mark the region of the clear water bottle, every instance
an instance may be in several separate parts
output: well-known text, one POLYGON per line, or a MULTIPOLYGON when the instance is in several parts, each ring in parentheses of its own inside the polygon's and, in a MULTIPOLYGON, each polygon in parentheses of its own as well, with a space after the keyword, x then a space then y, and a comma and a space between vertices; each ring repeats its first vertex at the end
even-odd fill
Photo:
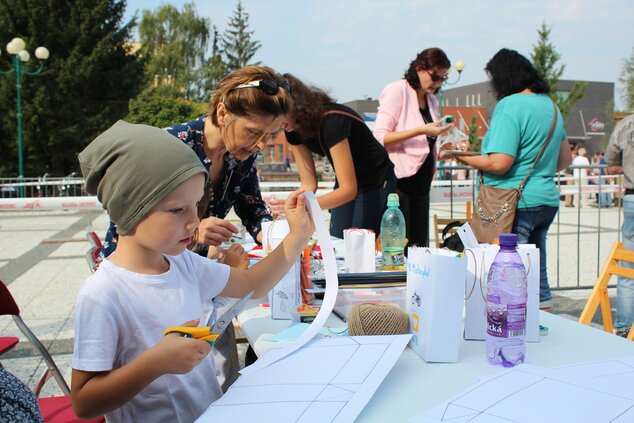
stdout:
POLYGON ((387 209, 382 216, 380 233, 381 239, 383 261, 385 266, 400 266, 404 265, 404 258, 405 236, 406 232, 405 227, 405 220, 403 215, 399 208, 399 198, 397 193, 392 193, 388 195, 387 205, 387 209))
POLYGON ((523 363, 525 358, 526 303, 527 299, 527 278, 525 268, 517 251, 517 234, 500 234, 499 239, 500 249, 492 263, 488 276, 487 295, 487 315, 486 352, 488 361, 492 364, 510 367, 523 363))

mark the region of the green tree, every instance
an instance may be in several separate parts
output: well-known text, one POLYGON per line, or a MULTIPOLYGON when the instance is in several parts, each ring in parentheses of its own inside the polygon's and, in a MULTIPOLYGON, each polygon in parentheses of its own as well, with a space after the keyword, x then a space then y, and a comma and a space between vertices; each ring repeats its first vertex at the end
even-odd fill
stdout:
POLYGON ((243 7, 241 2, 238 2, 237 6, 228 24, 229 28, 224 31, 222 39, 222 51, 224 55, 228 71, 232 71, 239 68, 249 65, 256 65, 261 62, 250 63, 250 61, 257 51, 261 46, 260 42, 252 39, 254 31, 248 31, 248 22, 249 16, 243 7))
POLYGON ((550 41, 551 28, 544 21, 538 29, 538 40, 537 44, 533 46, 533 51, 530 56, 534 66, 542 77, 548 82, 550 89, 550 96, 559 108, 566 121, 572 105, 582 98, 588 85, 588 82, 575 82, 572 88, 569 92, 563 92, 558 90, 559 81, 565 69, 565 64, 557 65, 561 58, 560 54, 556 51, 554 46, 550 41))
POLYGON ((479 135, 478 127, 477 122, 477 116, 472 116, 469 124, 467 128, 467 135, 469 139, 471 146, 470 151, 480 151, 481 147, 481 139, 479 135))
POLYGON ((210 59, 206 63, 203 68, 203 90, 205 98, 201 98, 200 100, 207 99, 212 91, 215 89, 219 81, 228 73, 228 69, 222 58, 219 43, 219 34, 217 28, 213 25, 213 31, 212 54, 210 59))
POLYGON ((144 10, 139 28, 139 36, 142 43, 141 53, 147 62, 145 70, 147 89, 160 87, 164 95, 192 99, 200 97, 204 84, 201 75, 203 66, 206 62, 206 57, 210 32, 210 21, 206 18, 198 17, 194 3, 185 3, 181 12, 172 5, 163 5, 155 10, 144 10))
POLYGON ((625 86, 624 91, 622 97, 625 103, 625 106, 628 111, 634 111, 634 48, 629 58, 625 60, 623 66, 620 79, 618 80, 625 86))
MULTIPOLYGON (((65 175, 78 170, 77 153, 101 132, 127 113, 128 101, 136 95, 141 85, 142 63, 137 55, 132 54, 126 41, 130 39, 135 20, 123 23, 125 0, 76 0, 71 2, 64 0, 5 0, 0 3, 0 40, 5 43, 17 35, 24 39, 30 52, 37 46, 44 45, 50 50, 51 55, 42 74, 36 77, 25 77, 22 81, 22 100, 25 176, 41 175, 46 172, 55 175, 65 175)), ((3 159, 0 163, 0 176, 17 175, 17 151, 16 88, 14 75, 2 75, 0 81, 0 130, 5 136, 0 138, 0 149, 3 159)), ((9 69, 10 58, 4 53, 0 59, 0 68, 9 69)), ((35 70, 35 63, 27 63, 27 70, 35 70)))
POLYGON ((204 103, 196 103, 180 98, 175 98, 169 95, 165 95, 159 90, 146 90, 135 99, 130 101, 129 112, 125 120, 134 123, 140 123, 160 127, 166 127, 177 122, 184 122, 193 120, 205 114, 207 105, 204 103))

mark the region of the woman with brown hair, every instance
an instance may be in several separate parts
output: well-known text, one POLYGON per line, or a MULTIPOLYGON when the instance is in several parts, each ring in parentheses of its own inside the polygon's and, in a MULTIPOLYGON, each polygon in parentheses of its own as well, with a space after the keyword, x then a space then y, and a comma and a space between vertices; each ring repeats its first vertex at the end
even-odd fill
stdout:
POLYGON ((406 236, 410 245, 428 246, 429 236, 429 207, 431 182, 435 173, 438 149, 435 143, 438 136, 448 130, 452 125, 441 126, 442 122, 438 109, 438 101, 435 95, 446 80, 451 62, 440 48, 429 48, 419 53, 409 66, 402 79, 392 82, 385 86, 379 98, 379 106, 374 135, 385 147, 391 160, 394 164, 401 210, 404 215, 406 223, 406 236))
MULTIPOLYGON (((342 238, 344 230, 352 227, 370 229, 379 235, 381 218, 386 207, 387 195, 394 190, 394 178, 393 167, 384 148, 374 137, 362 118, 353 110, 346 106, 339 104, 325 92, 318 88, 305 85, 302 81, 290 74, 283 74, 290 84, 293 101, 293 109, 285 128, 286 139, 291 145, 300 176, 302 188, 308 191, 315 191, 317 187, 317 177, 313 154, 327 157, 334 169, 336 179, 334 190, 317 198, 321 208, 330 210, 330 235, 342 238)), ((271 203, 273 213, 283 204, 279 200, 271 203)))

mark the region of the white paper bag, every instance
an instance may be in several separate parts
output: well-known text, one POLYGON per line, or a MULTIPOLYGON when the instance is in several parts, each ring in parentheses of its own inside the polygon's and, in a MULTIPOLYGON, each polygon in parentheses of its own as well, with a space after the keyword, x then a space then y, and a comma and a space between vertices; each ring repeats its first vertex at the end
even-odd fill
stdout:
MULTIPOLYGON (((301 304, 300 267, 299 258, 288 272, 269 293, 268 296, 272 319, 291 320, 296 310, 301 304)), ((262 223, 262 241, 263 249, 267 255, 279 245, 290 230, 287 220, 274 220, 276 221, 262 223)))
POLYGON ((375 233, 367 229, 359 229, 353 228, 344 230, 345 262, 348 273, 372 273, 376 271, 375 258, 375 233))
MULTIPOLYGON (((465 253, 468 264, 465 285, 465 323, 464 338, 471 340, 485 340, 487 317, 486 306, 487 284, 488 274, 491 264, 499 250, 499 245, 483 245, 479 248, 466 248, 465 253)), ((540 338, 539 327, 539 301, 540 263, 539 250, 533 244, 518 244, 518 252, 527 271, 528 290, 527 295, 526 342, 539 342, 540 338)))
POLYGON ((456 362, 458 358, 459 346, 462 334, 462 315, 464 296, 464 284, 467 268, 467 259, 459 257, 453 251, 426 248, 411 247, 408 249, 406 310, 410 320, 410 331, 413 335, 409 345, 419 355, 427 362, 456 362))

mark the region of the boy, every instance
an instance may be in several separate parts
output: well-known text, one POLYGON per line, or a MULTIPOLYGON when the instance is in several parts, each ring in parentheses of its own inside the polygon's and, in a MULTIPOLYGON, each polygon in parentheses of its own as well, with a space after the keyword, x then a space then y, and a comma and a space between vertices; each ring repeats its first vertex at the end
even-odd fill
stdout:
POLYGON ((240 298, 254 290, 256 298, 265 294, 283 277, 302 251, 314 229, 301 191, 292 192, 286 204, 286 215, 292 231, 273 253, 249 270, 230 268, 186 250, 198 226, 197 206, 202 196, 207 173, 194 153, 185 145, 174 141, 172 136, 161 129, 119 121, 111 128, 95 139, 79 156, 87 191, 96 194, 113 221, 118 225, 120 237, 117 249, 83 285, 78 295, 75 323, 75 347, 72 365, 72 397, 74 410, 80 418, 105 414, 109 422, 154 421, 192 422, 221 394, 208 342, 172 334, 162 337, 163 330, 174 325, 197 326, 202 318, 204 301, 217 295, 240 298))

